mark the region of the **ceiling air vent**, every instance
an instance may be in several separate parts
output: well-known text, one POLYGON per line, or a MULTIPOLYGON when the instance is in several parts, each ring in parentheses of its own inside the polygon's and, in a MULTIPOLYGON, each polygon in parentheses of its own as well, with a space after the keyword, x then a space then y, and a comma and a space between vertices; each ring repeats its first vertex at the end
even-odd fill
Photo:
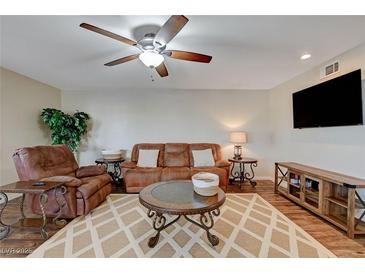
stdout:
POLYGON ((339 72, 339 61, 334 61, 336 62, 327 65, 322 68, 321 73, 321 78, 324 78, 331 75, 336 73, 339 72))

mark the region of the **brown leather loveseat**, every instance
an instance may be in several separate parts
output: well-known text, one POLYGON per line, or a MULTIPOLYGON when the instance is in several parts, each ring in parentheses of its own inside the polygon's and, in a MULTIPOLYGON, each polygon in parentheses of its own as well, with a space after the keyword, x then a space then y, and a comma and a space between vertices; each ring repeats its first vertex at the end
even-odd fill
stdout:
MULTIPOLYGON (((100 166, 89 166, 79 167, 72 152, 64 145, 56 145, 52 146, 42 146, 28 147, 17 149, 13 157, 19 179, 23 181, 33 180, 48 181, 60 181, 65 182, 64 186, 66 186, 67 191, 63 196, 65 204, 60 217, 65 218, 73 218, 77 216, 86 214, 91 210, 95 208, 105 200, 107 195, 111 194, 111 178, 106 172, 105 168, 100 166)), ((48 201, 46 205, 46 215, 50 217, 56 216, 59 210, 55 191, 48 192, 48 201)), ((34 213, 41 214, 38 201, 39 195, 27 194, 25 198, 25 205, 34 213)))
POLYGON ((125 162, 121 164, 123 176, 128 194, 129 193, 138 192, 147 185, 160 181, 177 180, 187 180, 191 179, 191 176, 199 172, 210 172, 218 175, 220 180, 219 185, 226 192, 229 176, 230 163, 222 159, 220 146, 218 144, 204 143, 196 143, 192 144, 182 143, 176 143, 156 144, 144 143, 134 145, 131 155, 131 161, 125 162), (157 165, 155 168, 141 167, 137 166, 139 151, 140 149, 147 150, 159 150, 157 165), (192 150, 203 150, 206 149, 210 149, 212 150, 215 166, 198 167, 194 167, 194 161, 192 153, 192 150))

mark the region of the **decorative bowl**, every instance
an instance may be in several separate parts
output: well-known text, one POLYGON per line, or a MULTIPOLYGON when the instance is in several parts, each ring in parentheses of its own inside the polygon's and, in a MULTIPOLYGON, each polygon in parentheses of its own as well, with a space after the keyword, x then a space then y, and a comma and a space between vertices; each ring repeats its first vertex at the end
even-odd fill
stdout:
POLYGON ((118 160, 122 158, 122 151, 120 150, 102 150, 102 157, 106 160, 118 160))
POLYGON ((192 180, 194 191, 198 194, 204 196, 213 196, 217 194, 218 193, 219 177, 218 175, 211 173, 204 172, 200 172, 192 176, 192 180))

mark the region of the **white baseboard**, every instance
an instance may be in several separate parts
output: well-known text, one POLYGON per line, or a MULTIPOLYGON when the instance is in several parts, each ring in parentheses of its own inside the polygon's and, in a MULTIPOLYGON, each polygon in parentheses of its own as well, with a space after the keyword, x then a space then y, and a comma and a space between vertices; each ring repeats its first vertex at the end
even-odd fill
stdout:
POLYGON ((274 182, 274 178, 269 176, 255 176, 254 179, 257 180, 268 180, 274 182))

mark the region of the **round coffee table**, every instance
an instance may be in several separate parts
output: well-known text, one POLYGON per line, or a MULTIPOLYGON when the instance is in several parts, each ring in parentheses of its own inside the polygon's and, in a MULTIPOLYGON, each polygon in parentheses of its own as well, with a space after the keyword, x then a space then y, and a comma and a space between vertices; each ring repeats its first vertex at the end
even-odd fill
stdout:
POLYGON ((219 241, 218 237, 210 233, 210 230, 214 225, 213 215, 218 217, 220 213, 219 207, 225 202, 225 193, 219 188, 218 193, 214 196, 202 196, 194 192, 192 181, 183 181, 179 180, 177 181, 159 182, 146 187, 139 193, 139 200, 142 205, 148 209, 148 217, 153 219, 153 228, 157 231, 156 235, 150 238, 148 244, 150 248, 154 247, 158 243, 160 232, 177 221, 183 216, 188 221, 198 226, 206 231, 208 240, 213 246, 218 245, 219 241), (166 218, 163 214, 176 215, 178 216, 168 223, 166 223, 166 218), (187 215, 200 215, 199 222, 192 219, 187 215))

